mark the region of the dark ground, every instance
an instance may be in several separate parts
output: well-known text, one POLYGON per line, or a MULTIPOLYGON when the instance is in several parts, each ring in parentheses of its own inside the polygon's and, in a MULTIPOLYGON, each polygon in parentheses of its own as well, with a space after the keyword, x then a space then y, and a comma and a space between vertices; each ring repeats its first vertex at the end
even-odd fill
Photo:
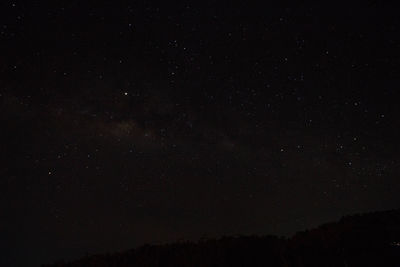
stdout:
POLYGON ((69 263, 60 263, 46 266, 58 267, 111 266, 117 267, 130 266, 400 266, 400 210, 389 211, 343 217, 339 222, 325 224, 315 229, 298 233, 288 239, 272 236, 224 237, 217 240, 206 240, 195 243, 191 242, 184 242, 155 246, 147 245, 126 252, 103 255, 94 255, 69 263))

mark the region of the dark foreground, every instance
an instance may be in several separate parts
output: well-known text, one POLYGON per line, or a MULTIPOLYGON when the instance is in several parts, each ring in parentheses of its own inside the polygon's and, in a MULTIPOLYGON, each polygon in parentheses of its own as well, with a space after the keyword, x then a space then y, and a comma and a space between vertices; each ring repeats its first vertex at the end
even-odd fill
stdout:
POLYGON ((259 237, 255 236, 247 237, 224 237, 218 240, 208 240, 195 243, 189 242, 153 246, 147 245, 126 252, 103 255, 94 255, 69 263, 62 262, 51 265, 42 265, 47 267, 52 266, 69 266, 73 267, 88 266, 112 266, 116 267, 123 266, 400 266, 400 210, 389 211, 344 217, 339 222, 322 225, 316 229, 298 233, 289 239, 272 236, 259 237))

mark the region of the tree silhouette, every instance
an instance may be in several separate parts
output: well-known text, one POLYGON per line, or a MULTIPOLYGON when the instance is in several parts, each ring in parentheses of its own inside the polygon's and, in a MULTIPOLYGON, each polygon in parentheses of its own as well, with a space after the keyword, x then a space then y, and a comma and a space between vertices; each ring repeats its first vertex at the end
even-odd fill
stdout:
POLYGON ((157 266, 161 267, 174 266, 279 266, 400 266, 400 210, 389 211, 343 217, 339 222, 326 224, 312 230, 300 232, 288 239, 274 236, 245 236, 233 237, 225 236, 219 239, 201 240, 197 243, 191 242, 181 242, 157 246, 147 245, 122 253, 87 256, 82 259, 68 263, 60 262, 50 265, 42 265, 49 267, 77 267, 90 266, 97 267, 112 266, 116 267, 137 266, 157 266))

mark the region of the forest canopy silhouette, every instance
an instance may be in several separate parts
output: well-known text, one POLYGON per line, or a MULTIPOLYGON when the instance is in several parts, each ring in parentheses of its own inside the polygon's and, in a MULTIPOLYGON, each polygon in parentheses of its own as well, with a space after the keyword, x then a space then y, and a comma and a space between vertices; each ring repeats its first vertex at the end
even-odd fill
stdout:
POLYGON ((112 266, 116 267, 139 266, 400 266, 400 210, 393 210, 389 211, 343 217, 339 222, 325 224, 315 229, 299 232, 289 239, 275 236, 244 236, 232 237, 226 236, 219 239, 207 240, 202 240, 196 243, 192 242, 183 242, 161 245, 146 245, 126 252, 100 255, 93 255, 68 263, 61 261, 52 265, 42 265, 46 267, 55 267, 112 266))

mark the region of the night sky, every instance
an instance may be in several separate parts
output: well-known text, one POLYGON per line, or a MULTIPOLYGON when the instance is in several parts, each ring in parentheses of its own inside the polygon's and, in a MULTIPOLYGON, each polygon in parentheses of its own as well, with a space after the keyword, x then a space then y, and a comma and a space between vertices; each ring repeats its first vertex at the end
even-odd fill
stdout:
POLYGON ((289 235, 350 214, 400 207, 400 119, 399 93, 400 63, 400 19, 396 7, 367 0, 360 4, 293 5, 289 7, 225 3, 221 1, 187 1, 159 4, 142 1, 48 1, 0 1, 0 235, 0 266, 30 266, 97 253, 120 251, 141 245, 233 235, 289 235))

